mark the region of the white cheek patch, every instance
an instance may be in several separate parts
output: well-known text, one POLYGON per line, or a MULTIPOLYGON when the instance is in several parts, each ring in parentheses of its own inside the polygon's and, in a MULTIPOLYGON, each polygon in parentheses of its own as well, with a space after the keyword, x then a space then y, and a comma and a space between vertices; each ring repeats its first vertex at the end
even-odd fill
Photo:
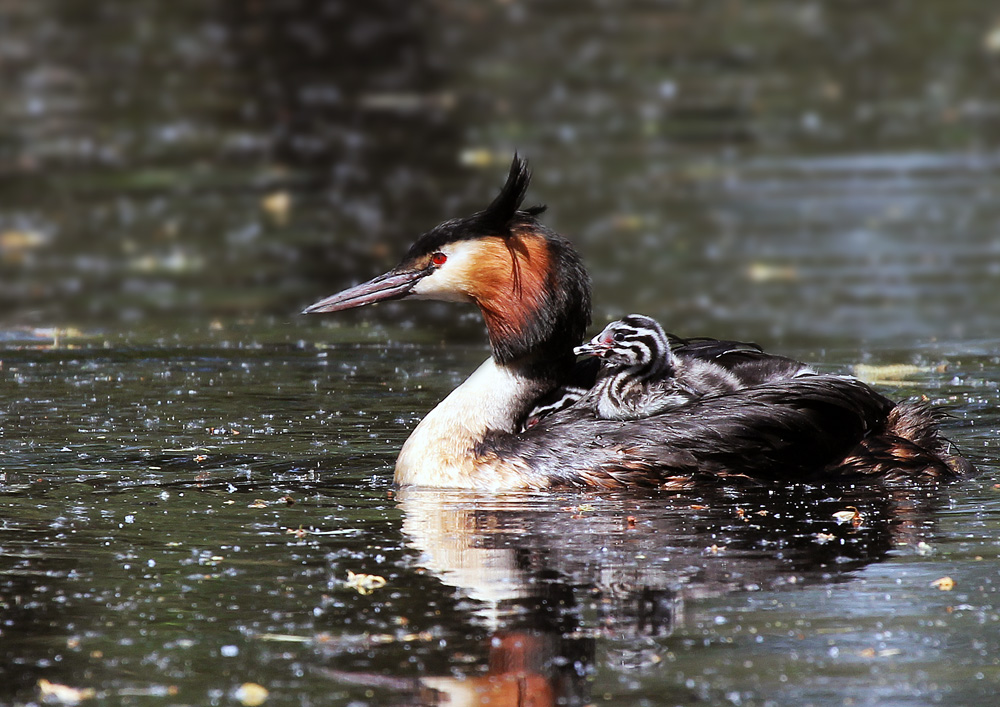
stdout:
POLYGON ((470 278, 476 277, 472 265, 476 244, 472 241, 461 241, 443 246, 439 251, 447 256, 446 262, 432 273, 421 279, 410 291, 409 298, 459 302, 472 302, 473 298, 468 294, 470 278))
POLYGON ((422 279, 410 292, 407 299, 428 300, 456 302, 472 302, 472 298, 467 295, 443 287, 440 280, 434 281, 440 273, 435 273, 422 279))

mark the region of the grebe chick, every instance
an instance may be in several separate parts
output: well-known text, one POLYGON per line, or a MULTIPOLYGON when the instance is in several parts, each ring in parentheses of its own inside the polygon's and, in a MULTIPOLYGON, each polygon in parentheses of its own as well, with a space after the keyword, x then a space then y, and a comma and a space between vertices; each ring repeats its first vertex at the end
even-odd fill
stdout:
POLYGON ((673 353, 666 333, 657 321, 645 315, 632 314, 610 324, 589 342, 575 348, 574 354, 598 357, 603 364, 594 386, 575 404, 592 407, 600 419, 633 420, 682 406, 705 395, 729 393, 742 387, 740 380, 722 366, 707 360, 693 358, 683 359, 673 353))
POLYGON ((713 361, 743 380, 764 379, 724 395, 704 395, 679 408, 623 423, 599 418, 572 405, 522 432, 521 425, 538 403, 572 381, 580 368, 574 353, 590 323, 590 279, 579 255, 567 239, 539 223, 543 207, 521 208, 531 175, 525 162, 515 155, 505 185, 487 208, 468 217, 445 221, 418 237, 398 265, 382 275, 316 302, 305 313, 335 312, 387 300, 424 299, 471 303, 480 309, 489 338, 492 356, 425 416, 404 443, 396 461, 395 480, 397 484, 496 490, 568 487, 681 489, 724 482, 729 476, 796 483, 819 483, 866 478, 911 480, 955 477, 975 469, 939 435, 939 414, 924 403, 894 403, 860 381, 840 375, 795 375, 796 366, 743 344, 695 340, 672 347, 676 357, 713 361))
MULTIPOLYGON (((777 384, 799 376, 815 375, 816 371, 805 363, 783 356, 766 353, 758 344, 720 340, 706 337, 682 338, 666 332, 670 356, 676 368, 688 371, 688 377, 697 382, 700 370, 703 379, 701 387, 710 387, 713 377, 722 376, 721 385, 727 388, 736 378, 736 389, 768 384, 777 384)), ((539 399, 522 424, 521 432, 533 427, 546 417, 569 407, 589 393, 598 383, 601 358, 589 357, 578 361, 572 370, 570 379, 559 388, 548 393, 539 399)), ((585 345, 574 350, 577 354, 587 353, 585 345)), ((708 392, 691 394, 688 400, 708 392)))

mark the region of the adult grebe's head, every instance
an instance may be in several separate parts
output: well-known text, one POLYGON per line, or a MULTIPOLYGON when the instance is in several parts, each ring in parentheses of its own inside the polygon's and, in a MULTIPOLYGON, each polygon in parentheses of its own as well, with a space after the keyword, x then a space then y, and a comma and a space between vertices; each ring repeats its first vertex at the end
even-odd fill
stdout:
POLYGON ((371 280, 324 299, 305 309, 305 313, 335 312, 377 302, 396 299, 425 299, 474 303, 481 309, 487 327, 495 360, 503 364, 526 358, 540 363, 571 358, 573 346, 580 342, 590 321, 590 282, 579 256, 567 240, 541 225, 537 219, 545 207, 520 208, 531 177, 525 161, 515 155, 505 186, 487 208, 467 218, 445 221, 419 237, 397 267, 371 280))

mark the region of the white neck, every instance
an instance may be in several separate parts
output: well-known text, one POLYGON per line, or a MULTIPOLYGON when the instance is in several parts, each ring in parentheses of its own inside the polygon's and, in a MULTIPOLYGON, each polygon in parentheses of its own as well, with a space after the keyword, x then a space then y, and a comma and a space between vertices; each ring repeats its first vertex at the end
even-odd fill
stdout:
POLYGON ((540 381, 525 376, 513 368, 497 364, 492 358, 484 362, 464 383, 454 390, 421 421, 404 444, 397 459, 394 481, 401 485, 486 489, 511 488, 520 485, 502 468, 497 469, 497 459, 482 464, 475 449, 490 431, 513 434, 531 402, 546 390, 540 381))

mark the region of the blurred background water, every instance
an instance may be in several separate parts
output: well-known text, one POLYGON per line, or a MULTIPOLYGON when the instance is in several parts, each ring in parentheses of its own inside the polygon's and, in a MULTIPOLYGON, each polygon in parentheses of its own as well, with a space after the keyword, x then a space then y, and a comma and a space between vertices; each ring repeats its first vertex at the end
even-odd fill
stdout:
POLYGON ((269 704, 422 703, 476 699, 665 704, 980 704, 999 688, 996 450, 1000 321, 1000 11, 993 2, 603 2, 263 0, 87 2, 71 0, 0 0, 0 683, 0 704, 40 701, 39 678, 87 691, 114 704, 251 704, 238 686, 253 681, 270 689, 269 704), (937 492, 816 490, 654 499, 580 495, 487 497, 395 492, 390 483, 394 454, 416 420, 487 355, 479 314, 456 306, 402 303, 323 319, 297 316, 303 305, 393 266, 414 237, 437 222, 483 208, 499 187, 514 149, 529 159, 536 174, 527 200, 549 204, 544 221, 576 243, 594 276, 595 325, 634 310, 656 316, 678 334, 751 339, 829 370, 866 372, 893 398, 925 394, 955 415, 947 430, 985 473, 937 492), (348 571, 382 576, 388 584, 369 593, 344 584, 348 571), (858 507, 864 522, 838 526, 832 513, 858 507), (951 592, 930 583, 946 575, 956 580, 951 592))

